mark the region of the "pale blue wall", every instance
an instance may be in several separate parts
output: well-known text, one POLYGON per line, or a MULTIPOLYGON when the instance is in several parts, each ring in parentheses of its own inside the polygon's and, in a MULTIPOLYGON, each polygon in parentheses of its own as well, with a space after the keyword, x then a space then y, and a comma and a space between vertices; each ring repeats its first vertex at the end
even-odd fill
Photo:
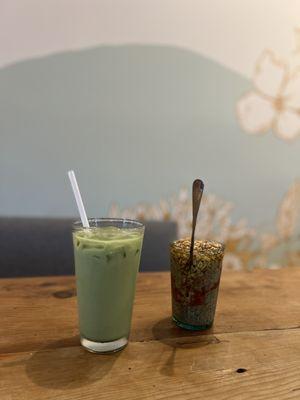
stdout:
POLYGON ((291 146, 271 135, 253 137, 242 132, 235 117, 235 105, 238 99, 252 85, 246 79, 219 65, 197 54, 177 48, 153 46, 105 46, 73 53, 65 53, 40 59, 23 62, 0 70, 0 131, 1 135, 0 174, 0 215, 70 216, 77 213, 65 172, 72 167, 76 172, 90 216, 106 215, 111 201, 118 201, 121 206, 133 205, 140 201, 154 202, 179 190, 182 185, 190 184, 194 177, 203 177, 207 190, 236 203, 236 216, 245 216, 254 223, 273 219, 281 197, 299 173, 300 140, 291 146))

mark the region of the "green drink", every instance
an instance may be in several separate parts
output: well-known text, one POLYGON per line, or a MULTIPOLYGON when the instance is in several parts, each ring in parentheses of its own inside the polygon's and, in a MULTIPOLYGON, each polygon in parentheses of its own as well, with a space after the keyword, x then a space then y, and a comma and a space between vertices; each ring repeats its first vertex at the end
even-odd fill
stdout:
POLYGON ((140 222, 118 219, 89 219, 90 228, 83 228, 79 222, 74 227, 73 237, 77 290, 81 344, 89 350, 96 352, 105 352, 116 351, 126 346, 130 330, 132 310, 135 292, 135 284, 140 261, 144 230, 144 226, 140 222))

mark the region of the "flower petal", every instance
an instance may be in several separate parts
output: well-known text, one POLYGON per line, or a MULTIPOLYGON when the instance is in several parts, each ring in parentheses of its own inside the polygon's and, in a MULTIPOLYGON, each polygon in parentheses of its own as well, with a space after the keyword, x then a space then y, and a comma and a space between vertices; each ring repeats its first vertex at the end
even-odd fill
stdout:
POLYGON ((275 97, 279 96, 282 90, 284 84, 287 78, 288 73, 287 66, 284 62, 279 60, 274 53, 269 50, 265 50, 262 54, 258 60, 256 64, 253 78, 254 84, 257 90, 268 96, 275 97))
POLYGON ((300 110, 300 69, 297 69, 292 75, 287 84, 284 90, 284 94, 285 104, 292 108, 300 110))
POLYGON ((271 128, 275 112, 271 102, 262 97, 258 94, 254 92, 249 92, 237 102, 237 112, 238 118, 243 129, 249 133, 255 134, 268 132, 267 131, 271 128))
POLYGON ((223 261, 223 263, 224 269, 243 270, 243 263, 242 259, 238 257, 239 256, 231 252, 227 252, 224 256, 223 261))
POLYGON ((300 115, 295 112, 288 110, 283 110, 285 111, 281 112, 278 118, 274 124, 274 125, 273 129, 277 136, 287 141, 295 139, 300 133, 300 115))

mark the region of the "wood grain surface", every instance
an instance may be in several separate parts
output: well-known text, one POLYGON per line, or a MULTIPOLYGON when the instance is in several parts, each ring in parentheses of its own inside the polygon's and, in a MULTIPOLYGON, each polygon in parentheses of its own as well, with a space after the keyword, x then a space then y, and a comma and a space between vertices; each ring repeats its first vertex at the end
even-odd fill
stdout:
POLYGON ((144 273, 139 275, 130 342, 126 349, 113 355, 96 355, 86 352, 79 344, 77 320, 75 282, 73 277, 63 277, 8 279, 0 280, 0 400, 55 399, 69 400, 86 399, 212 399, 217 400, 238 399, 300 399, 300 268, 288 268, 274 271, 258 270, 251 272, 223 272, 217 311, 214 327, 205 333, 192 333, 175 327, 171 322, 169 273, 144 273))

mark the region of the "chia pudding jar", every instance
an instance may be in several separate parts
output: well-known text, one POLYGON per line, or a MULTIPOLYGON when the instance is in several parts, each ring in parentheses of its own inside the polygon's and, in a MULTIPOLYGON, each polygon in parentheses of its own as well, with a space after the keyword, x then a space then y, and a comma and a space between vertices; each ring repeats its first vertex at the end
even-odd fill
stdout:
POLYGON ((188 265, 190 250, 190 239, 181 239, 172 243, 170 247, 171 277, 172 299, 172 314, 173 320, 179 327, 191 330, 202 330, 209 329, 213 324, 216 306, 222 267, 222 261, 224 254, 225 246, 221 243, 213 241, 207 241, 195 240, 193 256, 193 266, 188 265))

